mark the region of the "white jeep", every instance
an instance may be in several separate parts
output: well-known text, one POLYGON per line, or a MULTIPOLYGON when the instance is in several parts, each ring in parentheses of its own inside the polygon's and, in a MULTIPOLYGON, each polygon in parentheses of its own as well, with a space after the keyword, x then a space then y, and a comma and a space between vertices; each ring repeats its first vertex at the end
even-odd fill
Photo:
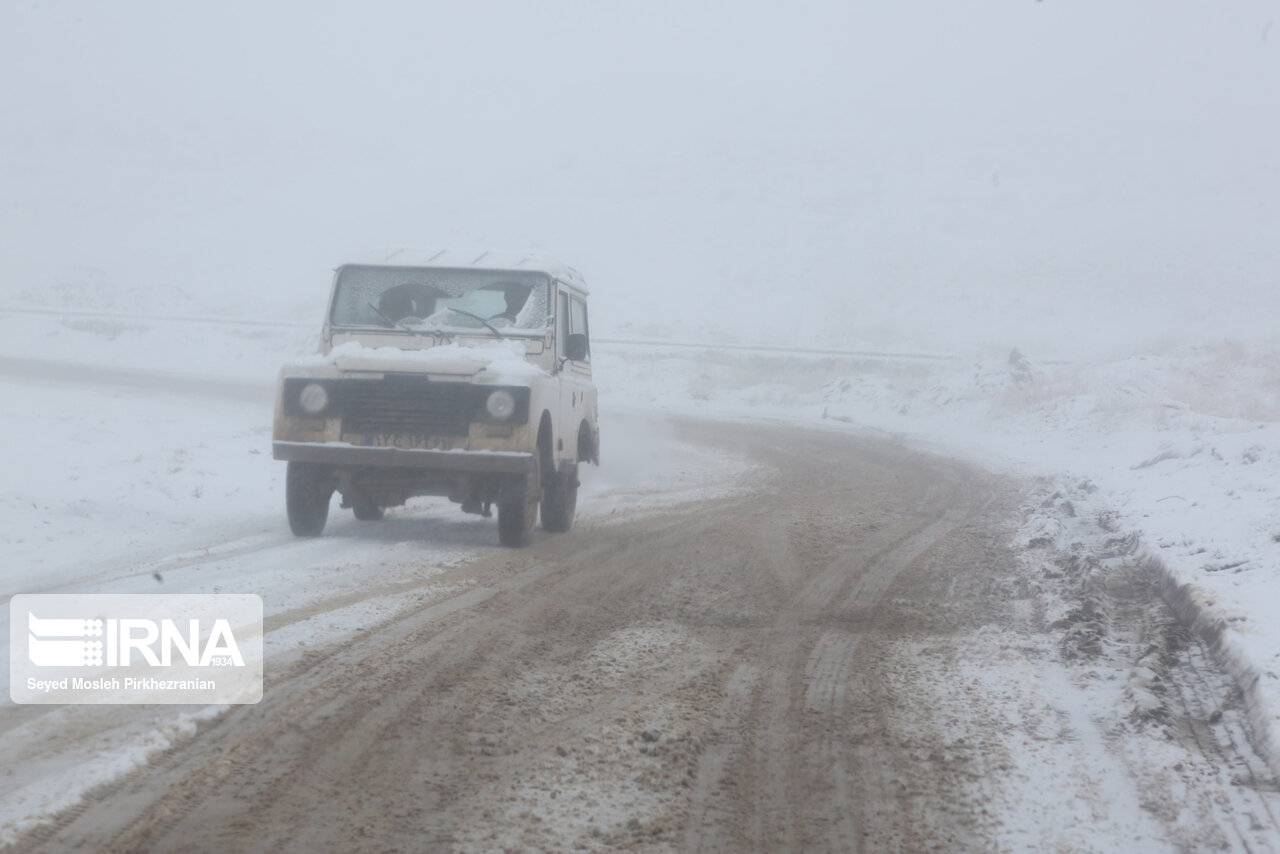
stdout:
POLYGON ((289 525, 297 536, 316 536, 322 533, 335 490, 359 520, 378 520, 386 509, 421 495, 446 496, 465 512, 489 516, 496 504, 500 543, 510 546, 527 545, 540 507, 543 529, 566 532, 574 520, 581 462, 599 463, 597 395, 591 376, 586 288, 578 271, 543 257, 444 252, 418 258, 399 251, 365 263, 349 263, 336 268, 319 355, 282 368, 276 397, 273 457, 287 461, 286 502, 289 525))

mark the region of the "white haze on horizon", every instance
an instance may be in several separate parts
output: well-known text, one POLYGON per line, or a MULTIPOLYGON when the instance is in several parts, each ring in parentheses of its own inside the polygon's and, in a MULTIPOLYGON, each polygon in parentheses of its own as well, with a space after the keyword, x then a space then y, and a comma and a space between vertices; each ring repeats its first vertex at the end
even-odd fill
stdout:
POLYGON ((374 246, 541 248, 581 268, 593 288, 595 329, 616 334, 654 332, 773 343, 954 349, 988 343, 1045 355, 1075 355, 1148 343, 1271 336, 1280 296, 1280 111, 1280 9, 1273 2, 1019 2, 855 4, 837 2, 616 4, 484 2, 470 4, 227 2, 197 8, 136 0, 91 5, 63 0, 0 7, 0 186, 0 306, 36 299, 51 286, 183 291, 212 312, 319 315, 331 265, 374 246))

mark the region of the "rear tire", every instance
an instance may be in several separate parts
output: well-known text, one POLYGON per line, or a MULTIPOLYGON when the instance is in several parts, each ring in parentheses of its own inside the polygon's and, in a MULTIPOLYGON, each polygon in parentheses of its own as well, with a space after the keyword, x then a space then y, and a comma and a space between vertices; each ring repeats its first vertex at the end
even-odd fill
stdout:
POLYGON ((326 524, 330 501, 336 487, 325 467, 307 463, 291 461, 287 463, 286 486, 286 506, 289 525, 294 535, 301 537, 315 537, 321 534, 326 524))
POLYGON ((505 488, 498 502, 498 519, 499 541, 505 547, 521 548, 530 544, 531 536, 538 513, 538 491, 527 487, 526 478, 518 478, 505 488))
POLYGON ((384 515, 384 508, 365 501, 352 502, 351 508, 354 516, 357 520, 364 521, 378 521, 382 519, 384 515))
POLYGON ((561 471, 552 474, 548 477, 541 506, 541 517, 543 530, 554 533, 562 533, 570 530, 574 520, 578 491, 578 465, 562 465, 561 471))

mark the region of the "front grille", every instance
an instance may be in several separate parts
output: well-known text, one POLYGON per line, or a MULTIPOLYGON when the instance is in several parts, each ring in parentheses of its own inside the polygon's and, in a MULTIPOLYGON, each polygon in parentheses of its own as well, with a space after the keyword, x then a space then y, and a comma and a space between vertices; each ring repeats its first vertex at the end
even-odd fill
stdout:
POLYGON ((467 434, 471 418, 471 397, 469 384, 458 382, 433 382, 424 377, 390 375, 379 381, 351 381, 342 387, 343 432, 355 434, 398 434, 462 436, 467 434))

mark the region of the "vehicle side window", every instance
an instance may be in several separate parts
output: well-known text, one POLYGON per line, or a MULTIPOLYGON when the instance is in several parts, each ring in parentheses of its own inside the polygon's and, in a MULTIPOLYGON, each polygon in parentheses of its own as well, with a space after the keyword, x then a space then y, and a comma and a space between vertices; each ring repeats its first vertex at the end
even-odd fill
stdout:
POLYGON ((574 334, 581 334, 588 337, 587 362, 590 362, 590 351, 587 306, 586 301, 574 296, 571 300, 571 316, 570 331, 574 334))
POLYGON ((558 358, 563 359, 567 357, 567 339, 570 332, 569 294, 563 291, 559 291, 557 301, 556 340, 556 350, 558 358))

